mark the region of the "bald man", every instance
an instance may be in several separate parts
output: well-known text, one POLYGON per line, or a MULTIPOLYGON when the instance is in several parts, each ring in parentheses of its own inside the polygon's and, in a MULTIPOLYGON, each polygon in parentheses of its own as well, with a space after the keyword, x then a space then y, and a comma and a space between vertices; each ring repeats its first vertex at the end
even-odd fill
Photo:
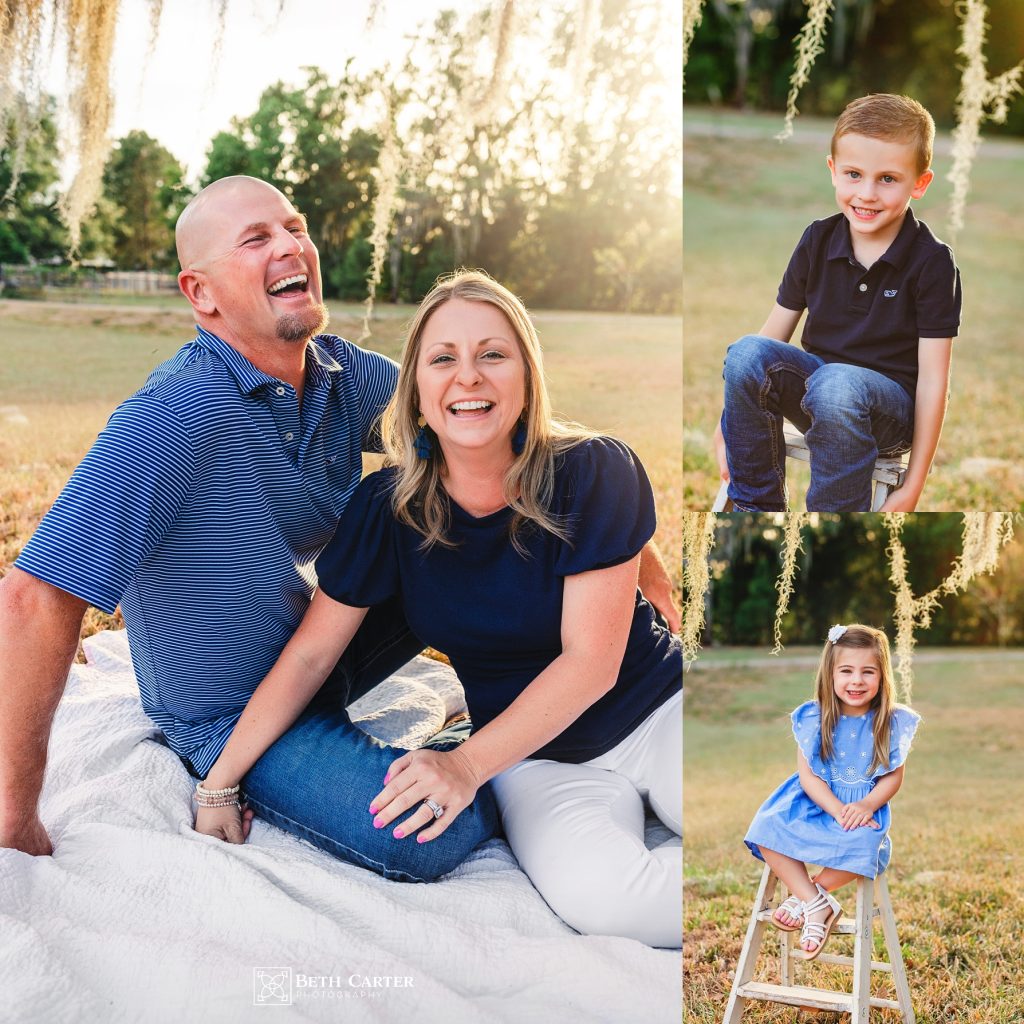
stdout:
MULTIPOLYGON (((315 586, 314 566, 361 475, 361 451, 373 449, 376 422, 395 387, 397 367, 387 358, 321 332, 326 324, 318 256, 302 216, 278 189, 251 177, 231 177, 212 183, 191 202, 178 221, 179 287, 194 309, 197 336, 154 372, 139 391, 119 406, 0 586, 0 845, 43 856, 53 851, 37 809, 51 724, 77 644, 83 614, 89 603, 110 613, 121 604, 143 707, 193 777, 204 778, 250 697, 296 628, 315 586)), ((496 817, 489 789, 437 839, 424 845, 395 840, 389 830, 375 830, 368 809, 398 751, 373 741, 352 725, 344 707, 420 650, 397 606, 372 609, 344 658, 305 714, 258 761, 242 783, 248 804, 256 814, 351 862, 400 880, 430 880, 450 870, 495 829, 496 817)), ((451 731, 433 743, 442 750, 459 739, 451 731)), ((249 816, 227 840, 243 842, 249 816)))

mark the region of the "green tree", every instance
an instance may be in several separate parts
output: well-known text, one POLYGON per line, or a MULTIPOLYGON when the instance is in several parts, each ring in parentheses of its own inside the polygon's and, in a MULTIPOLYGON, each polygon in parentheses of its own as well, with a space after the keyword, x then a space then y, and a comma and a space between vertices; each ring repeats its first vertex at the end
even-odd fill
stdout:
MULTIPOLYGON (((207 161, 201 184, 204 186, 215 180, 234 175, 248 175, 256 177, 264 177, 259 166, 256 152, 234 131, 224 131, 216 134, 212 140, 206 156, 207 161)), ((240 129, 242 124, 237 118, 232 121, 233 128, 240 129)))
MULTIPOLYGON (((836 0, 825 38, 826 52, 816 59, 808 84, 800 91, 800 111, 835 116, 851 99, 869 92, 908 93, 924 104, 942 128, 953 125, 955 100, 960 87, 960 68, 956 50, 961 36, 957 4, 944 0, 920 0, 914 3, 880 2, 876 0, 836 0)), ((763 109, 784 109, 794 57, 794 40, 808 16, 805 0, 709 0, 690 48, 686 76, 686 92, 689 101, 718 103, 723 101, 763 109)), ((987 55, 990 69, 996 73, 1014 65, 1021 59, 1021 40, 1024 36, 1024 6, 1017 0, 989 0, 987 55)), ((1024 133, 1024 102, 1012 103, 1007 125, 986 125, 986 132, 1024 133)))
POLYGON ((104 196, 113 207, 115 215, 110 227, 113 260, 123 269, 171 270, 176 267, 173 233, 175 221, 190 197, 183 183, 184 170, 176 158, 162 145, 142 130, 133 130, 116 142, 104 170, 103 180, 104 196))
POLYGON ((440 274, 464 265, 485 270, 500 280, 507 281, 515 238, 523 231, 545 185, 538 169, 526 170, 537 147, 537 111, 545 83, 535 67, 525 74, 523 69, 505 68, 509 80, 500 80, 493 67, 481 74, 481 52, 494 29, 495 8, 486 7, 463 19, 453 10, 441 11, 430 30, 418 40, 397 77, 391 105, 417 114, 402 130, 402 150, 408 157, 389 268, 393 296, 417 301, 440 274), (514 91, 516 103, 506 102, 514 91))
MULTIPOLYGON (((349 69, 338 82, 332 82, 320 69, 306 68, 306 82, 295 89, 279 82, 263 92, 257 110, 249 117, 233 119, 231 131, 218 134, 209 147, 202 184, 229 174, 249 174, 271 182, 283 192, 307 218, 311 237, 319 249, 325 286, 328 294, 337 295, 352 280, 360 253, 352 253, 346 262, 347 250, 365 233, 374 191, 373 173, 379 153, 379 139, 364 127, 364 100, 372 81, 357 79, 349 69)), ((365 281, 365 268, 358 274, 365 281)))
MULTIPOLYGON (((680 166, 679 111, 667 96, 663 73, 652 57, 663 45, 659 5, 628 0, 611 0, 602 5, 602 24, 592 51, 585 92, 592 106, 587 118, 567 119, 565 104, 548 95, 542 101, 548 116, 547 136, 562 140, 563 164, 532 212, 526 231, 517 239, 509 276, 514 286, 536 304, 545 306, 674 312, 681 307, 682 261, 682 216, 678 188, 680 166)), ((554 66, 566 63, 573 42, 574 20, 568 16, 554 37, 549 62, 554 66)))
MULTIPOLYGON (((822 643, 833 623, 860 621, 892 632, 894 602, 887 551, 889 536, 882 517, 873 513, 855 516, 821 513, 814 525, 804 526, 794 591, 782 630, 786 645, 822 643)), ((779 572, 782 530, 774 514, 738 514, 721 519, 712 560, 717 568, 712 586, 713 634, 716 643, 764 645, 770 643, 777 597, 774 584, 779 572)), ((1021 541, 1015 541, 1006 551, 996 574, 977 578, 963 594, 943 597, 930 626, 917 634, 921 645, 1019 643, 1024 637, 1024 579, 1018 571, 1023 559, 1021 541)), ((962 548, 962 516, 919 514, 907 518, 902 535, 909 565, 908 579, 914 594, 921 595, 935 588, 949 573, 962 548)))
POLYGON ((58 152, 52 101, 47 111, 32 131, 19 142, 18 134, 32 123, 22 102, 8 118, 0 138, 0 197, 5 199, 0 205, 0 262, 21 264, 63 256, 67 246, 67 232, 58 214, 57 169, 58 152))

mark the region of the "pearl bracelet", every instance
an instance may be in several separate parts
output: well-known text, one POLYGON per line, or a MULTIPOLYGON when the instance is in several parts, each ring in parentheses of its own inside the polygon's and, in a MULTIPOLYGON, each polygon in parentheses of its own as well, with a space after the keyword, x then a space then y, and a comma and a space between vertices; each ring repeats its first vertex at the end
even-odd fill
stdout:
POLYGON ((238 794, 240 789, 240 785, 219 789, 206 789, 202 781, 196 783, 196 793, 201 796, 208 797, 213 797, 232 796, 238 794))
POLYGON ((199 807, 206 808, 219 808, 232 806, 240 810, 241 806, 240 801, 236 798, 216 799, 200 798, 196 797, 196 802, 199 807))

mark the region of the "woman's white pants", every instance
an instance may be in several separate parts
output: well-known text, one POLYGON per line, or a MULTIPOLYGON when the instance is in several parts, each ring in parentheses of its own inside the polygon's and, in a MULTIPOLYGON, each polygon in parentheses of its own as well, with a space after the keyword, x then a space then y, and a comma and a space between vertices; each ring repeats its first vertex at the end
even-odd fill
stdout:
POLYGON ((610 751, 584 764, 529 759, 518 763, 492 780, 507 839, 521 866, 551 908, 567 923, 581 933, 631 937, 652 946, 679 948, 682 935, 682 846, 677 838, 649 851, 644 842, 645 798, 658 818, 680 837, 682 814, 682 692, 654 711, 637 729, 610 751))

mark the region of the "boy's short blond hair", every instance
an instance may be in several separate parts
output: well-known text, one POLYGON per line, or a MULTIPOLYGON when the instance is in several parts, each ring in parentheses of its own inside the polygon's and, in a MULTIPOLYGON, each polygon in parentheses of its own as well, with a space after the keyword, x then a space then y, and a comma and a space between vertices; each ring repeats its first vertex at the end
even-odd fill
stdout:
POLYGON ((846 134, 855 134, 890 141, 915 144, 918 173, 923 174, 931 166, 935 132, 934 121, 928 111, 917 101, 907 96, 891 94, 871 94, 855 100, 848 104, 837 120, 831 142, 831 154, 834 161, 837 141, 846 134))

